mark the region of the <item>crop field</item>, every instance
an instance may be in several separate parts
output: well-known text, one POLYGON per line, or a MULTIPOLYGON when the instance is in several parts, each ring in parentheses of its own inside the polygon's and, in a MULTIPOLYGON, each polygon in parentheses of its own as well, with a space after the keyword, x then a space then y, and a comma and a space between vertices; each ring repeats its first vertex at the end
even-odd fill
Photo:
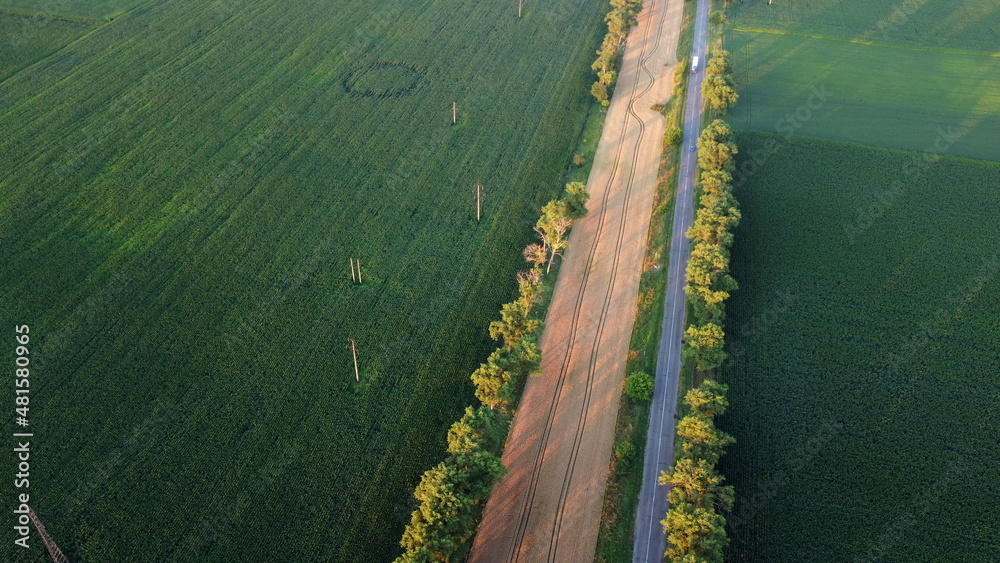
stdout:
MULTIPOLYGON (((469 375, 494 346, 486 327, 516 292, 515 274, 540 206, 557 194, 590 104, 591 62, 602 31, 604 5, 563 0, 528 7, 518 21, 515 4, 393 0, 375 4, 332 0, 305 2, 172 0, 146 3, 0 83, 0 281, 3 326, 29 324, 31 333, 31 500, 49 532, 74 561, 386 561, 394 558, 419 475, 443 456, 446 429, 473 400, 469 375), (475 222, 475 182, 484 184, 483 221, 475 222), (356 384, 348 337, 356 338, 361 382, 356 384), (351 283, 350 258, 362 261, 363 285, 351 283)), ((0 348, 8 366, 14 346, 0 348)), ((12 560, 8 541, 0 560, 12 560)))
POLYGON ((729 384, 730 407, 720 425, 736 437, 720 468, 738 494, 728 527, 733 540, 727 561, 996 561, 1000 547, 1000 453, 996 442, 1000 429, 1000 299, 1000 239, 994 211, 1000 206, 1000 164, 948 158, 925 159, 924 155, 812 139, 745 132, 738 135, 741 164, 776 140, 781 146, 736 192, 745 218, 737 229, 732 265, 741 289, 731 298, 727 330, 731 360, 722 380, 729 384))
POLYGON ((940 50, 957 50, 996 53, 1000 31, 1000 6, 994 0, 880 0, 825 2, 810 0, 781 0, 769 5, 767 0, 745 0, 731 3, 730 19, 734 20, 737 29, 770 31, 808 36, 829 37, 852 41, 901 45, 917 48, 940 50))
MULTIPOLYGON (((114 18, 126 12, 130 9, 149 1, 147 0, 0 0, 0 10, 7 10, 24 13, 57 15, 71 17, 101 19, 105 20, 114 18)), ((229 1, 221 0, 216 5, 241 5, 237 0, 229 1)))
POLYGON ((17 71, 43 58, 93 28, 96 22, 33 16, 6 12, 0 9, 0 82, 17 71))
POLYGON ((733 31, 727 35, 726 47, 733 55, 736 87, 742 97, 732 112, 731 121, 738 128, 787 133, 918 151, 934 146, 944 131, 949 139, 947 154, 980 159, 1000 160, 1000 71, 1000 57, 981 54, 948 53, 869 45, 794 35, 733 31))

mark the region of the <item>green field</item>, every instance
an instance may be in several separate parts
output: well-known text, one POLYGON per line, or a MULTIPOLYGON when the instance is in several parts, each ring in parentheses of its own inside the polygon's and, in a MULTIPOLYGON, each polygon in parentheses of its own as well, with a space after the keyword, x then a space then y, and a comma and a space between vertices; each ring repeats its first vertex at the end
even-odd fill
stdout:
POLYGON ((95 27, 96 22, 78 21, 10 13, 0 10, 0 81, 57 50, 95 27))
POLYGON ((924 150, 935 145, 943 130, 949 137, 956 134, 960 139, 949 144, 946 154, 981 159, 1000 160, 1000 80, 1000 57, 926 51, 778 34, 733 31, 726 37, 726 47, 733 55, 735 84, 742 97, 729 118, 736 128, 786 133, 912 150, 924 150))
POLYGON ((1000 453, 996 442, 1000 429, 1000 299, 1000 238, 995 213, 1000 204, 1000 164, 947 158, 927 162, 922 155, 818 140, 753 133, 739 134, 740 164, 774 140, 781 146, 736 192, 743 214, 733 251, 733 272, 741 287, 731 300, 727 328, 731 362, 722 379, 730 385, 730 407, 721 425, 737 439, 723 458, 722 470, 738 494, 728 526, 733 542, 727 561, 939 561, 992 562, 1000 553, 1000 453))
MULTIPOLYGON (((143 3, 148 0, 0 0, 0 10, 4 9, 17 12, 41 14, 49 14, 82 18, 105 19, 112 19, 143 3)), ((237 0, 218 0, 215 4, 233 6, 242 4, 237 0)))
POLYGON ((997 53, 1000 35, 1000 5, 993 0, 884 0, 824 2, 813 0, 778 0, 769 5, 768 0, 744 0, 731 3, 730 17, 740 29, 767 30, 867 42, 903 45, 916 48, 961 50, 997 53))
MULTIPOLYGON (((73 561, 387 561, 399 552, 397 541, 414 503, 410 494, 421 473, 443 457, 445 430, 473 400, 469 375, 493 347, 486 325, 516 292, 514 275, 541 205, 558 193, 590 103, 591 63, 603 26, 604 5, 564 0, 528 7, 519 21, 513 4, 397 0, 381 3, 171 0, 144 4, 0 84, 0 280, 3 326, 31 325, 32 503, 48 530, 73 561), (356 384, 347 340, 357 338, 362 383, 356 384), (475 223, 475 182, 485 185, 483 222, 475 223), (364 285, 352 286, 348 260, 362 261, 364 285), (458 125, 452 125, 452 101, 458 102, 458 125)), ((1 353, 9 366, 14 352, 12 330, 1 353)), ((0 551, 0 560, 13 560, 9 540, 0 551)), ((36 537, 33 560, 45 560, 36 537)), ((13 403, 12 384, 2 395, 13 403)))

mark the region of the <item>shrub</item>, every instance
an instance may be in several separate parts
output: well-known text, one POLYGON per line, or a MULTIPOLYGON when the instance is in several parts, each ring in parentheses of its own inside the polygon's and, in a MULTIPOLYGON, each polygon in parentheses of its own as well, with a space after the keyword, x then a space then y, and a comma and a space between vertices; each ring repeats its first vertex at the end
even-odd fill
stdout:
POLYGON ((683 130, 677 127, 673 127, 668 130, 666 138, 668 146, 679 146, 683 140, 683 130))
POLYGON ((629 398, 635 401, 644 401, 652 398, 654 386, 654 381, 651 375, 645 372, 639 371, 631 374, 627 378, 625 391, 629 398))
POLYGON ((617 461, 616 466, 616 472, 627 472, 631 467, 638 449, 629 438, 615 446, 614 455, 617 461))
POLYGON ((586 162, 585 158, 582 154, 577 153, 573 157, 572 161, 575 166, 579 168, 583 166, 586 162))

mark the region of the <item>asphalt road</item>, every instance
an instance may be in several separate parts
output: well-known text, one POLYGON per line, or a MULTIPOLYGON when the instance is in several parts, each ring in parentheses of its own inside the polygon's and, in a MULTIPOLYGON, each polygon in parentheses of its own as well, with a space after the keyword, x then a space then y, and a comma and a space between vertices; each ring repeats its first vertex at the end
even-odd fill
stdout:
POLYGON ((633 557, 633 563, 661 563, 664 559, 666 539, 660 522, 665 516, 667 505, 666 499, 668 487, 659 485, 657 481, 661 471, 670 469, 673 461, 673 449, 675 434, 675 414, 681 365, 681 344, 686 306, 686 296, 683 289, 686 283, 685 274, 690 251, 690 242, 685 236, 693 221, 693 195, 697 169, 697 153, 689 148, 696 145, 700 129, 703 102, 701 93, 707 46, 708 0, 698 0, 692 56, 699 57, 699 70, 690 76, 685 113, 684 137, 672 233, 663 322, 655 378, 655 385, 644 457, 643 480, 636 516, 633 557))

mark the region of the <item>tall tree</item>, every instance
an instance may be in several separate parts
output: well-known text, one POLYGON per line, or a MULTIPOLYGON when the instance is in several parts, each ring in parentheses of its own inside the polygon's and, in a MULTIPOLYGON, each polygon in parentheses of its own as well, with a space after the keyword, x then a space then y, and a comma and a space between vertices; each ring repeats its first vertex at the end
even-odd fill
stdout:
POLYGON ((677 435, 681 442, 681 456, 702 459, 713 465, 718 461, 724 447, 735 441, 731 436, 716 428, 712 418, 698 413, 692 413, 682 418, 677 425, 677 435))
POLYGON ((591 195, 586 190, 586 184, 582 182, 571 182, 566 185, 566 195, 563 199, 566 204, 565 211, 567 216, 574 220, 584 217, 587 213, 586 205, 591 195))
POLYGON ((568 204, 562 200, 554 200, 542 207, 542 214, 534 229, 538 234, 549 255, 548 264, 546 268, 546 272, 550 271, 556 256, 561 256, 568 243, 566 236, 573 220, 568 213, 568 204))
POLYGON ((729 405, 726 395, 728 390, 728 386, 711 379, 706 379, 702 384, 688 391, 685 397, 684 401, 690 406, 692 410, 707 416, 715 416, 723 414, 729 405))
POLYGON ((719 367, 726 358, 726 354, 723 348, 724 342, 724 334, 721 328, 712 322, 701 326, 691 326, 684 332, 687 345, 685 351, 689 357, 694 357, 697 370, 706 371, 719 367))

